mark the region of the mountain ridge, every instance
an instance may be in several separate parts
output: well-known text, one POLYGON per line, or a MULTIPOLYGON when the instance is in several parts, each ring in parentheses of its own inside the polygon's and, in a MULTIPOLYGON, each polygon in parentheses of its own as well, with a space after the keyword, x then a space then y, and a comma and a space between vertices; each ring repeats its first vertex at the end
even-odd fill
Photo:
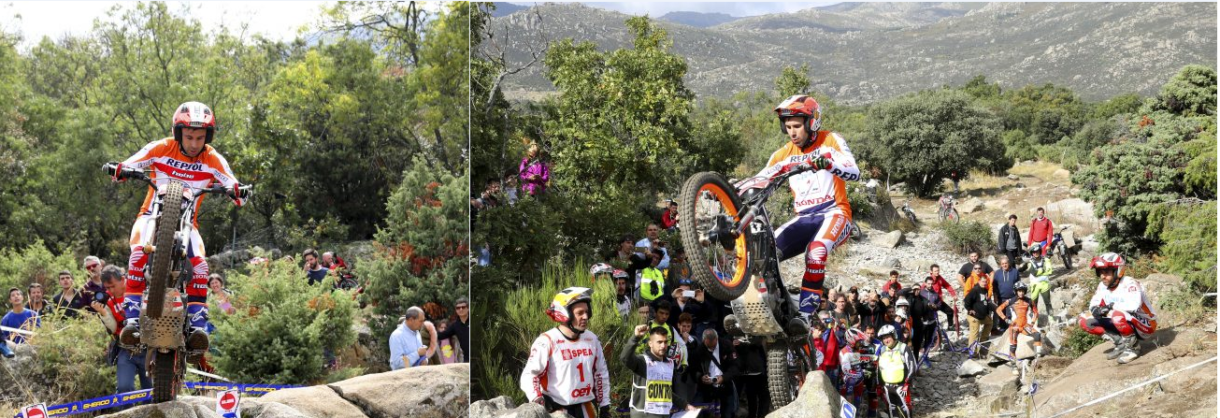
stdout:
MULTIPOLYGON (((699 28, 658 19, 657 23, 674 39, 673 51, 685 57, 688 63, 687 86, 700 97, 730 97, 738 91, 771 91, 772 81, 785 65, 810 64, 813 89, 846 104, 869 103, 924 89, 962 84, 980 73, 1005 88, 1051 83, 1071 88, 1087 100, 1099 100, 1130 92, 1151 96, 1181 67, 1188 64, 1216 65, 1216 3, 845 3, 793 12, 743 18, 715 26, 699 28)), ((535 6, 544 18, 541 26, 552 40, 567 38, 594 41, 602 51, 630 46, 629 34, 623 23, 630 15, 579 4, 548 4, 535 6)), ((554 92, 540 64, 505 79, 505 92, 515 100, 554 92)), ((530 30, 523 20, 509 16, 493 19, 493 29, 530 30)))

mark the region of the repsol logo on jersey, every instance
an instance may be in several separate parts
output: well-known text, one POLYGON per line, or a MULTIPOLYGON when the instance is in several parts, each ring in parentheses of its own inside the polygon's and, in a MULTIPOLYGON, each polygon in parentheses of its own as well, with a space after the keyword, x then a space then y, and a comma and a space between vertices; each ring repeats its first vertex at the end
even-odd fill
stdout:
POLYGON ((577 349, 561 349, 560 351, 561 357, 565 360, 571 360, 577 357, 586 356, 592 356, 594 351, 590 348, 579 348, 577 349))
POLYGON ((846 173, 837 168, 835 168, 830 170, 831 173, 848 181, 854 181, 859 179, 859 175, 857 174, 846 173))
POLYGON ((169 158, 164 160, 164 164, 169 166, 173 168, 185 170, 196 171, 202 171, 204 167, 202 163, 190 163, 184 162, 169 158))
POLYGON ((579 398, 589 396, 592 394, 592 385, 587 385, 581 388, 577 388, 572 391, 570 396, 573 398, 579 398))

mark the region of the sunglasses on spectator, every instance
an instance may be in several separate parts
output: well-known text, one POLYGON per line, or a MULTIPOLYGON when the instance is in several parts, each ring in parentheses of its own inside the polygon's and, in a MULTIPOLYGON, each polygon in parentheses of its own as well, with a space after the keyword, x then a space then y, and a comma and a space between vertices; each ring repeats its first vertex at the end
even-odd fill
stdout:
POLYGON ((99 264, 90 264, 85 266, 86 269, 90 269, 95 268, 99 266, 99 264))
POLYGON ((465 305, 461 305, 463 306, 456 306, 455 309, 466 309, 469 307, 465 305))

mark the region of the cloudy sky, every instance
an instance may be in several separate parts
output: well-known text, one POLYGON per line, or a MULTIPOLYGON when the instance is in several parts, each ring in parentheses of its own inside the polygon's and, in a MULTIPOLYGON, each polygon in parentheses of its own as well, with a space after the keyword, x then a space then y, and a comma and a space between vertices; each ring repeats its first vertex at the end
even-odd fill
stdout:
MULTIPOLYGON (((236 29, 242 23, 248 23, 251 33, 261 33, 272 39, 280 40, 293 38, 301 26, 313 23, 320 14, 319 8, 325 2, 293 2, 218 1, 214 2, 169 2, 170 11, 182 16, 188 6, 191 10, 189 15, 199 20, 207 32, 209 28, 223 24, 236 29)), ((26 1, 8 2, 0 0, 0 30, 11 33, 20 32, 23 37, 23 48, 35 44, 45 35, 55 39, 67 34, 82 35, 92 30, 94 19, 106 19, 106 12, 117 3, 110 1, 26 1)), ((134 7, 134 3, 126 3, 124 7, 134 7)))
MULTIPOLYGON (((752 16, 775 13, 783 13, 834 4, 839 2, 815 2, 795 3, 773 2, 762 3, 748 2, 703 2, 695 3, 673 2, 585 2, 590 6, 613 10, 635 15, 649 14, 650 16, 657 17, 673 11, 716 12, 739 17, 752 16)), ((511 2, 515 4, 528 5, 535 4, 532 2, 511 2)))

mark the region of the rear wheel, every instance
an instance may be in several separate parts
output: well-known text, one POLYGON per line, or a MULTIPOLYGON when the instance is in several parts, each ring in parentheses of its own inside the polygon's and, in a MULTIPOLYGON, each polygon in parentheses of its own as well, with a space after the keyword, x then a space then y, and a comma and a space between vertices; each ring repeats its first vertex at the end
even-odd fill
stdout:
POLYGON ((177 391, 181 384, 179 370, 179 359, 177 351, 171 351, 166 353, 162 353, 155 350, 149 350, 149 352, 154 358, 150 372, 153 386, 153 391, 152 395, 154 403, 160 403, 170 401, 175 399, 177 391))
POLYGON ((160 318, 164 304, 165 290, 170 281, 174 260, 175 247, 174 236, 177 231, 183 203, 183 183, 176 181, 170 181, 163 189, 162 204, 160 217, 156 221, 155 237, 153 242, 154 248, 152 255, 151 273, 148 277, 146 314, 152 318, 160 318))
POLYGON ((915 214, 911 211, 906 211, 906 216, 909 221, 913 225, 917 223, 917 220, 915 214))
POLYGON ((809 371, 809 365, 805 360, 808 355, 802 351, 807 348, 790 343, 777 342, 767 345, 767 380, 772 403, 772 411, 787 405, 795 400, 809 371))
POLYGON ((1067 250, 1065 245, 1061 244, 1058 247, 1058 251, 1061 259, 1065 267, 1065 269, 1070 270, 1072 269, 1071 258, 1067 250))
POLYGON ((679 214, 684 226, 680 230, 682 242, 690 260, 692 276, 709 295, 720 300, 733 300, 743 294, 748 283, 750 260, 747 248, 749 230, 735 237, 728 236, 732 225, 737 220, 741 206, 737 193, 720 174, 712 172, 702 172, 691 177, 683 184, 679 214))

